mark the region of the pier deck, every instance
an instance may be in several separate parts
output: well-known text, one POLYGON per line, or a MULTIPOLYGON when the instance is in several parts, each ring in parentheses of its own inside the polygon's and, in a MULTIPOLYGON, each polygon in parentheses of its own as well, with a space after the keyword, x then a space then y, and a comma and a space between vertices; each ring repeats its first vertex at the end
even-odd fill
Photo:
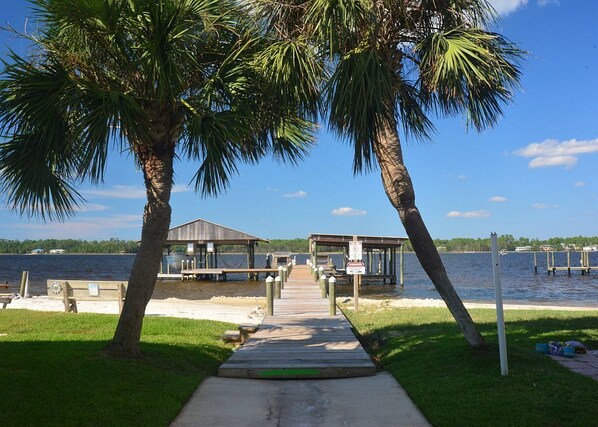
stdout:
POLYGON ((307 266, 295 266, 281 294, 281 299, 274 300, 274 315, 265 318, 259 330, 219 368, 219 376, 224 377, 273 379, 292 378, 342 378, 375 375, 376 368, 352 332, 350 324, 341 312, 333 317, 329 316, 329 300, 321 298, 319 286, 312 279, 307 266))
POLYGON ((257 278, 259 274, 271 274, 275 275, 278 273, 278 269, 270 268, 200 268, 196 269, 185 269, 178 273, 159 273, 158 278, 168 279, 166 278, 185 280, 189 280, 193 278, 205 276, 213 276, 218 280, 221 278, 226 279, 226 274, 247 274, 257 278))

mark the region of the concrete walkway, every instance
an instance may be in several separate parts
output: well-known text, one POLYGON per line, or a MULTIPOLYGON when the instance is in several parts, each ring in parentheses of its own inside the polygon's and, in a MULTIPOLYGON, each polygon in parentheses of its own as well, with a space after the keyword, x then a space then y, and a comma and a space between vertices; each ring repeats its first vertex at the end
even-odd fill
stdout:
POLYGON ((219 370, 220 377, 211 377, 203 382, 171 426, 250 427, 277 426, 281 427, 336 426, 406 426, 413 427, 430 425, 393 376, 388 373, 375 373, 375 367, 351 331, 351 326, 341 312, 331 318, 328 312, 328 303, 321 298, 319 288, 310 277, 307 266, 295 266, 281 298, 275 301, 274 316, 267 316, 258 332, 245 343, 219 370), (277 377, 296 379, 250 379, 255 378, 274 378, 264 374, 276 368, 277 377))
POLYGON ((591 351, 586 354, 577 354, 572 358, 562 357, 564 356, 549 355, 552 359, 557 361, 562 365, 570 369, 574 372, 587 376, 597 381, 598 381, 598 351, 591 351))
POLYGON ((384 372, 374 376, 342 379, 290 380, 266 380, 223 378, 211 377, 204 381, 170 427, 206 426, 215 427, 266 427, 355 426, 377 427, 399 426, 414 427, 430 425, 399 384, 391 374, 384 372))

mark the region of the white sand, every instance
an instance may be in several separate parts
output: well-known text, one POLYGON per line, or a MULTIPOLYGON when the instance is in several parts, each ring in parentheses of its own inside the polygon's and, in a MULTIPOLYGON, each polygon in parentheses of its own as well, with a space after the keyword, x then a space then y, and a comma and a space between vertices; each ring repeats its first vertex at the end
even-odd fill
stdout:
MULTIPOLYGON (((239 324, 260 324, 264 314, 265 298, 241 297, 235 298, 217 297, 206 300, 186 300, 174 298, 160 299, 152 299, 146 309, 146 316, 160 316, 215 320, 239 324)), ((46 296, 13 299, 7 308, 14 309, 22 309, 63 312, 64 308, 62 300, 50 299, 46 296)), ((80 313, 93 313, 118 314, 118 301, 77 301, 77 308, 80 313)))
MULTIPOLYGON (((239 324, 244 323, 259 324, 263 318, 265 311, 266 298, 250 297, 213 297, 209 299, 192 300, 172 298, 151 300, 146 310, 146 316, 158 316, 216 320, 239 324)), ((377 299, 359 298, 359 304, 364 307, 393 308, 428 307, 445 307, 445 303, 439 299, 377 299)), ((7 308, 12 309, 23 309, 64 312, 62 300, 50 299, 46 296, 40 296, 26 299, 14 298, 7 308)), ((77 301, 78 312, 118 314, 118 305, 116 301, 97 302, 89 301, 77 301)), ((516 304, 504 304, 505 309, 569 310, 573 311, 590 310, 598 310, 598 306, 588 307, 579 307, 548 305, 516 304)), ((467 308, 494 308, 494 304, 486 303, 465 303, 467 308)), ((350 310, 353 306, 352 298, 341 298, 336 300, 350 310)))

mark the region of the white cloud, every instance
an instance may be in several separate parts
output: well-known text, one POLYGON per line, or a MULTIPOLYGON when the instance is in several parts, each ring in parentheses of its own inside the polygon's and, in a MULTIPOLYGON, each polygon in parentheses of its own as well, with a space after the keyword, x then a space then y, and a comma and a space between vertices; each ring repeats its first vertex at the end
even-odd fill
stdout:
POLYGON ((477 211, 468 211, 464 212, 460 211, 451 211, 446 214, 446 217, 451 218, 482 218, 489 217, 490 215, 489 211, 483 210, 479 210, 477 211))
POLYGON ((548 139, 542 142, 530 144, 523 148, 512 152, 521 157, 528 157, 533 158, 528 165, 530 168, 563 166, 566 168, 571 168, 578 162, 578 156, 585 154, 598 153, 598 139, 579 141, 575 139, 560 141, 553 139, 548 139))
POLYGON ((508 201, 507 200, 507 198, 502 196, 494 196, 489 199, 489 201, 499 203, 508 201))
MULTIPOLYGON (((505 16, 528 4, 529 0, 488 0, 500 15, 505 16)), ((560 4, 559 0, 537 0, 538 7, 543 7, 551 4, 558 5, 560 4)))
POLYGON ((341 207, 339 208, 333 209, 331 212, 332 215, 341 216, 363 216, 367 214, 367 211, 359 209, 357 209, 349 207, 341 207))
POLYGON ((556 156, 552 157, 539 157, 535 158, 528 163, 529 168, 550 167, 555 167, 562 166, 567 169, 571 169, 578 162, 578 158, 574 156, 556 156))
POLYGON ((550 205, 542 203, 534 203, 532 206, 533 208, 538 209, 554 209, 559 208, 559 205, 553 204, 554 205, 550 205))
MULTIPOLYGON (((146 199, 146 191, 144 187, 123 185, 115 185, 107 189, 93 189, 80 191, 84 195, 94 197, 102 197, 118 199, 146 199)), ((174 185, 172 189, 172 193, 180 193, 189 191, 189 187, 181 185, 174 185)))
POLYGON ((443 177, 450 179, 467 180, 468 177, 467 176, 463 174, 457 175, 449 174, 447 174, 443 177))
POLYGON ((307 196, 308 195, 305 191, 299 190, 299 191, 292 193, 283 194, 283 196, 281 197, 288 198, 303 198, 307 196))
POLYGON ((560 1, 558 0, 538 0, 537 2, 540 7, 543 7, 552 4, 556 5, 560 5, 560 1))
POLYGON ((279 190, 278 188, 268 187, 266 189, 267 192, 278 192, 279 190))
POLYGON ((578 181, 574 183, 574 186, 577 187, 583 187, 587 185, 587 183, 583 181, 578 181))
POLYGON ((523 6, 527 4, 529 0, 490 0, 490 2, 494 8, 500 15, 505 16, 523 6))
POLYGON ((89 203, 87 203, 74 210, 78 212, 95 212, 108 210, 108 207, 104 205, 89 203))

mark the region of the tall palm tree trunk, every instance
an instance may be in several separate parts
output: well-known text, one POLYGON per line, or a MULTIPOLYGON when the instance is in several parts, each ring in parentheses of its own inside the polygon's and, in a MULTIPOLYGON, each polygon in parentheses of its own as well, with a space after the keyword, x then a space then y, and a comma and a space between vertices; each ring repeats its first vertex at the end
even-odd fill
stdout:
POLYGON ((104 349, 105 354, 114 357, 136 358, 141 356, 139 344, 145 308, 150 300, 154 289, 165 242, 168 234, 171 218, 170 198, 173 180, 173 160, 174 152, 172 148, 167 148, 161 153, 150 152, 138 154, 144 175, 147 197, 144 213, 141 240, 139 248, 130 274, 126 296, 123 308, 113 339, 104 349))
POLYGON ((469 344, 473 347, 483 347, 486 343, 454 288, 447 274, 439 254, 415 203, 415 195, 413 185, 407 169, 404 164, 400 142, 395 122, 381 127, 378 135, 374 150, 381 169, 381 175, 385 191, 391 203, 397 211, 420 263, 449 309, 469 344))

